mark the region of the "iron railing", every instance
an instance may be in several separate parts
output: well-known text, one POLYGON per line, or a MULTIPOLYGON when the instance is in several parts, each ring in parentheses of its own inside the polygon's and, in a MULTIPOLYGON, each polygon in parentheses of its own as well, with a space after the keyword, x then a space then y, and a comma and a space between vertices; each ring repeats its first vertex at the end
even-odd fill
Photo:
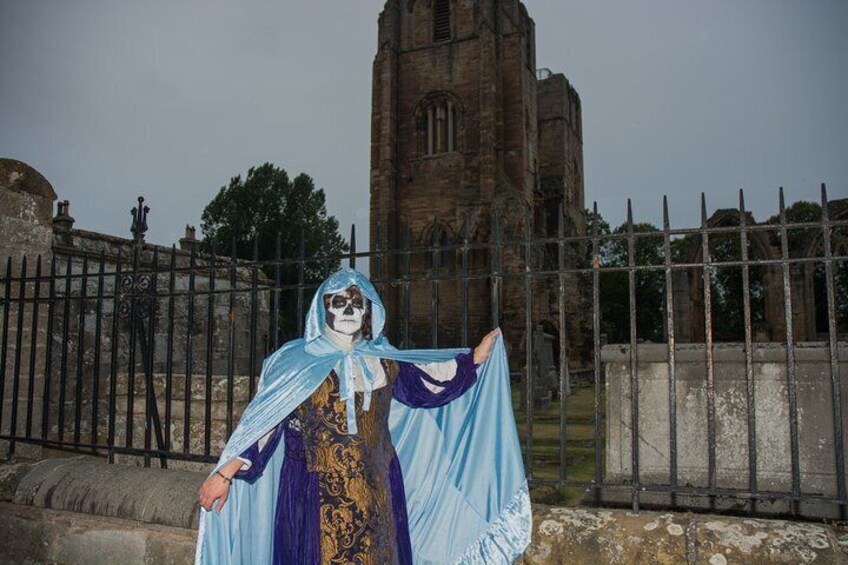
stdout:
POLYGON ((255 390, 263 356, 303 332, 301 325, 286 330, 286 317, 302 322, 307 302, 321 280, 310 280, 346 261, 352 268, 367 261, 372 280, 389 307, 389 334, 397 344, 435 347, 473 344, 485 327, 501 325, 511 346, 510 361, 516 374, 516 410, 527 474, 532 484, 585 491, 589 502, 622 503, 621 493, 635 511, 646 503, 698 508, 703 498, 711 508, 756 513, 775 501, 789 504, 780 511, 802 513, 801 503, 833 505, 844 519, 846 496, 843 383, 848 286, 848 212, 829 203, 822 185, 820 218, 790 223, 781 191, 777 223, 752 224, 741 191, 736 223, 711 225, 702 196, 702 223, 695 229, 672 229, 665 201, 662 229, 641 232, 628 207, 626 224, 614 233, 604 230, 595 204, 585 235, 561 214, 551 236, 537 233, 530 213, 508 220, 494 212, 472 240, 468 215, 455 237, 443 237, 444 226, 434 219, 427 241, 416 243, 408 225, 400 231, 402 245, 384 249, 378 226, 371 251, 357 251, 352 231, 350 252, 342 256, 306 256, 302 241, 297 257, 284 257, 279 236, 273 259, 261 260, 255 245, 251 260, 159 248, 135 241, 128 258, 121 249, 93 254, 56 246, 50 258, 7 260, 2 280, 2 340, 0 346, 0 434, 13 458, 20 444, 101 454, 113 461, 117 455, 141 457, 145 465, 178 461, 213 462, 255 390), (782 304, 782 319, 771 321, 782 335, 766 336, 784 349, 785 396, 779 409, 787 411, 791 479, 787 488, 759 484, 771 463, 758 459, 758 338, 756 319, 768 319, 760 310, 765 294, 782 304), (726 486, 721 478, 718 403, 715 327, 739 316, 745 403, 746 486, 726 486), (821 340, 824 354, 833 466, 832 489, 805 489, 802 476, 817 469, 803 468, 799 423, 808 424, 799 411, 797 346, 808 340, 821 340), (697 418, 706 425, 706 479, 700 484, 680 483, 680 328, 693 320, 702 325, 704 413, 697 418), (662 318, 667 415, 653 424, 667 430, 667 446, 655 446, 667 460, 667 479, 642 479, 645 363, 639 361, 646 329, 640 325, 641 306, 656 303, 662 318), (604 328, 623 329, 627 377, 620 384, 630 404, 611 414, 609 371, 604 365, 604 328), (620 448, 609 443, 611 419, 624 421, 630 451, 623 476, 612 476, 606 466, 620 448), (572 375, 579 372, 590 376, 582 405, 570 395, 572 375), (795 327, 805 312, 824 312, 825 321, 804 322, 805 335, 800 339, 795 327), (546 364, 539 340, 552 333, 553 361, 546 364), (684 320, 679 311, 685 298, 703 309, 684 320), (750 241, 770 241, 776 251, 768 257, 750 241), (801 308, 794 294, 800 287, 814 308, 801 308), (547 388, 538 386, 548 368, 557 375, 547 388), (607 307, 626 307, 626 320, 608 313, 607 307), (734 290, 741 290, 742 313, 726 307, 739 299, 734 290), (574 465, 569 457, 581 448, 582 455, 574 465), (688 288, 681 289, 681 274, 688 274, 688 288), (586 433, 576 442, 573 436, 578 427, 586 433), (779 286, 762 281, 779 276, 779 286))

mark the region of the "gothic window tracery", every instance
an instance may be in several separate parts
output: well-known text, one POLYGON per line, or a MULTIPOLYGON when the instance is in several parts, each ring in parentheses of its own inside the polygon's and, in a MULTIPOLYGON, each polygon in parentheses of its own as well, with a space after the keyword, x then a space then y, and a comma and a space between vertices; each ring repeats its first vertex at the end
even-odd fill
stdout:
POLYGON ((423 237, 425 244, 430 246, 431 250, 427 253, 425 258, 426 268, 431 271, 436 270, 442 273, 449 272, 453 272, 456 266, 456 260, 457 256, 456 249, 452 248, 455 243, 449 232, 448 228, 443 224, 439 223, 437 227, 430 226, 424 233, 423 237))
POLYGON ((418 115, 418 133, 421 153, 428 156, 451 152, 458 150, 458 139, 459 113, 456 102, 449 96, 437 96, 429 99, 420 105, 418 115))

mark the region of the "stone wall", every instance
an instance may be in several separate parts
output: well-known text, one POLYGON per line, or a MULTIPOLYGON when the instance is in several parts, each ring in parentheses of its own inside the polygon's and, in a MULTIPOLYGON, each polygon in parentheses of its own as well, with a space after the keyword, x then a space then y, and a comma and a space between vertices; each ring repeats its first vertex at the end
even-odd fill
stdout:
MULTIPOLYGON (((800 343, 795 347, 801 492, 810 495, 836 496, 837 492, 829 350, 824 343, 800 343)), ((789 404, 788 400, 786 350, 783 344, 756 344, 753 350, 754 411, 758 490, 762 492, 788 493, 792 492, 789 404)), ((748 489, 748 420, 744 350, 739 344, 717 344, 714 349, 716 482, 718 488, 748 489)), ((676 347, 676 396, 678 485, 706 487, 708 482, 707 394, 705 352, 703 344, 687 344, 676 347)), ((669 376, 667 348, 664 344, 645 344, 638 347, 639 463, 641 485, 668 485, 670 461, 669 438, 669 376)), ((629 346, 608 344, 601 353, 606 375, 606 481, 628 484, 631 477, 631 400, 629 346)), ((842 399, 848 395, 848 344, 840 342, 839 359, 842 399)), ((799 510, 815 516, 838 516, 832 505, 804 503, 799 510)), ((762 501, 756 506, 760 512, 787 512, 787 504, 776 501, 762 501)), ((706 498, 680 497, 677 501, 697 507, 706 505, 706 498)), ((668 502, 667 496, 644 493, 643 501, 668 502)), ((727 508, 744 505, 744 501, 721 500, 718 507, 727 508)), ((848 413, 843 409, 843 430, 848 430, 848 413)))
POLYGON ((199 510, 194 501, 197 489, 205 475, 178 471, 164 471, 105 464, 78 459, 48 459, 35 464, 0 465, 0 561, 16 563, 187 563, 192 564, 199 510))
MULTIPOLYGON (((157 409, 162 421, 162 433, 169 451, 180 453, 186 451, 185 434, 188 421, 188 454, 205 454, 207 445, 206 424, 206 374, 192 374, 187 388, 185 374, 171 375, 171 402, 167 402, 165 394, 168 381, 168 374, 154 373, 153 380, 157 409), (186 415, 186 394, 191 401, 186 415), (166 420, 165 415, 170 413, 170 418, 166 420)), ((214 457, 221 453, 232 430, 236 427, 249 400, 249 378, 245 375, 235 375, 232 380, 223 375, 213 375, 209 407, 210 420, 208 442, 210 454, 214 457), (232 388, 232 404, 227 403, 232 388)), ((128 375, 122 372, 117 379, 115 428, 119 446, 127 446, 128 433, 132 438, 131 445, 144 448, 147 440, 155 450, 156 446, 155 429, 151 428, 148 440, 145 422, 147 406, 145 379, 139 378, 134 379, 133 419, 128 426, 128 375)), ((200 471, 207 469, 209 464, 193 461, 172 459, 167 462, 168 469, 200 471)), ((116 462, 132 465, 142 465, 146 463, 142 456, 119 454, 114 457, 116 462)), ((99 418, 99 432, 105 434, 109 427, 108 411, 104 410, 99 418)), ((160 459, 152 458, 149 463, 155 467, 161 467, 160 459)))
MULTIPOLYGON (((226 394, 231 377, 234 390, 233 414, 235 423, 246 400, 250 373, 256 381, 269 343, 270 298, 264 277, 260 277, 255 306, 256 326, 251 337, 251 272, 241 267, 222 266, 216 269, 215 294, 210 308, 210 266, 203 256, 196 261, 193 300, 189 293, 188 253, 176 251, 172 293, 170 272, 150 275, 153 246, 142 248, 136 277, 127 279, 127 261, 122 262, 122 276, 115 276, 117 248, 129 246, 125 240, 116 241, 74 230, 69 234, 74 246, 57 246, 53 311, 49 311, 47 283, 42 285, 37 339, 31 340, 32 306, 25 307, 21 352, 17 355, 16 331, 11 332, 6 365, 6 395, 2 428, 5 434, 11 427, 10 410, 17 379, 18 434, 25 434, 30 395, 33 399, 30 429, 37 438, 41 435, 44 377, 49 374, 47 438, 106 444, 112 385, 116 386, 116 446, 126 446, 127 382, 133 381, 134 398, 133 446, 144 446, 145 374, 145 353, 152 360, 153 386, 161 419, 165 416, 166 375, 171 368, 173 450, 183 449, 185 374, 191 375, 192 406, 190 420, 193 453, 202 453, 205 435, 204 425, 207 376, 212 382, 212 453, 219 451, 228 432, 226 426, 226 394), (151 289, 155 278, 156 294, 136 294, 142 284, 151 289), (104 251, 104 277, 98 277, 100 252, 104 251), (48 328, 52 344, 47 365, 48 328), (84 262, 89 276, 82 278, 84 262)), ((160 269, 165 269, 170 259, 170 250, 159 250, 160 269)), ((10 326, 16 329, 17 311, 10 316, 10 326)), ((132 256, 132 250, 125 250, 123 257, 132 256)))
MULTIPOLYGON (((51 248, 53 240, 52 209, 56 194, 49 182, 37 171, 24 163, 11 159, 0 159, 0 261, 0 276, 5 276, 8 265, 13 277, 20 277, 24 256, 27 260, 27 274, 32 276, 38 268, 43 275, 49 272, 51 263, 51 248)), ((20 317, 11 302, 7 333, 8 353, 3 360, 6 378, 2 381, 2 403, 0 413, 5 415, 0 424, 0 431, 6 433, 10 428, 14 395, 25 399, 27 395, 27 383, 32 382, 40 393, 33 395, 37 401, 41 399, 43 360, 45 355, 46 333, 45 311, 34 314, 26 308, 20 317), (34 334, 36 346, 20 352, 16 357, 17 343, 30 344, 34 334), (30 352, 35 353, 35 363, 30 363, 30 352), (16 365, 22 378, 14 378, 16 365)), ((22 289, 25 297, 33 297, 37 290, 46 297, 46 284, 37 289, 34 283, 10 285, 3 281, 0 285, 0 296, 5 296, 8 290, 10 299, 20 299, 22 289)), ((41 403, 36 401, 31 412, 24 403, 14 416, 23 427, 29 421, 40 421, 41 403)), ((30 455, 37 455, 39 450, 23 446, 22 450, 30 455)), ((5 441, 0 441, 0 452, 5 452, 7 445, 5 441)))
MULTIPOLYGON (((119 563, 123 565, 158 563, 193 564, 198 512, 195 496, 205 474, 107 465, 78 458, 45 460, 36 464, 0 465, 0 561, 19 563, 119 563)), ((795 563, 835 564, 848 562, 848 529, 836 525, 675 513, 642 512, 637 514, 621 510, 533 506, 533 541, 519 562, 527 565, 580 564, 701 564, 705 565, 795 563)))
MULTIPOLYGON (((794 243, 788 247, 789 259, 795 261, 789 265, 789 289, 792 299, 793 334, 801 341, 827 340, 827 297, 823 273, 823 260, 825 256, 822 226, 787 228, 788 239, 794 243), (816 258, 820 261, 798 261, 802 258, 816 258)), ((759 342, 780 341, 786 339, 783 269, 779 262, 783 256, 779 229, 768 230, 748 230, 749 254, 750 261, 773 262, 750 267, 752 294, 759 285, 762 304, 752 304, 753 331, 752 339, 759 342)), ((704 342, 706 328, 703 289, 703 268, 674 269, 673 273, 675 332, 678 343, 689 342, 693 343, 704 342)), ((718 209, 706 221, 707 228, 737 228, 742 225, 762 227, 766 222, 758 222, 750 212, 743 214, 737 209, 718 209)), ((848 329, 844 304, 839 294, 840 277, 844 277, 845 262, 836 261, 834 265, 837 304, 836 313, 837 331, 844 336, 848 329)), ((703 261, 702 237, 695 233, 686 246, 680 249, 679 263, 697 264, 703 261)), ((848 255, 848 227, 844 225, 831 227, 831 257, 848 255)), ((848 218, 848 198, 828 200, 827 207, 830 222, 845 222, 848 218)), ((738 241, 738 233, 714 234, 710 237, 711 250, 731 238, 738 241)), ((736 250, 732 256, 722 261, 741 260, 741 254, 736 250)))
MULTIPOLYGON (((57 214, 52 216, 53 189, 37 171, 20 162, 0 158, 0 256, 4 275, 7 256, 11 261, 13 279, 8 288, 10 300, 5 352, 0 352, 4 366, 0 412, 0 433, 9 434, 13 425, 18 436, 104 446, 108 436, 110 403, 115 385, 115 446, 143 446, 145 441, 145 361, 149 359, 160 418, 165 418, 166 381, 172 381, 170 448, 181 451, 185 425, 185 375, 189 375, 192 402, 189 417, 191 453, 203 453, 207 441, 203 420, 206 414, 206 379, 210 379, 210 452, 218 452, 246 402, 251 373, 257 380, 262 361, 271 346, 269 281, 262 271, 231 262, 227 257, 218 257, 213 270, 209 255, 190 252, 198 243, 189 233, 177 249, 74 228, 67 201, 59 203, 57 214), (127 427, 128 382, 136 393, 133 422, 127 427), (229 383, 233 383, 233 409, 226 405, 229 383), (25 257, 27 282, 19 281, 25 257)), ((16 444, 18 455, 37 456, 38 449, 23 441, 16 444)), ((6 296, 6 282, 0 283, 0 296, 6 296)), ((8 443, 3 441, 0 449, 5 453, 8 443)))
MULTIPOLYGON (((213 274, 208 255, 197 254, 191 269, 191 252, 147 244, 139 249, 135 276, 130 277, 135 249, 131 240, 79 230, 70 230, 64 238, 68 243, 54 246, 57 263, 57 298, 64 299, 66 294, 65 277, 69 271, 71 275, 70 294, 72 298, 68 334, 76 336, 79 329, 79 307, 83 304, 85 323, 84 341, 90 345, 95 338, 100 253, 104 255, 103 300, 102 306, 104 347, 110 347, 112 314, 117 303, 119 321, 116 336, 120 341, 117 360, 119 368, 129 365, 132 299, 137 297, 134 330, 137 336, 148 329, 148 323, 153 323, 154 371, 164 372, 167 359, 166 353, 171 340, 171 364, 183 369, 190 351, 194 371, 205 374, 207 359, 212 363, 211 370, 214 375, 226 374, 229 361, 230 331, 235 342, 233 363, 235 374, 245 374, 249 371, 252 295, 252 270, 231 263, 228 258, 218 258, 213 274), (87 262, 86 299, 80 299, 84 261, 87 262), (119 251, 121 255, 121 277, 115 275, 119 251), (207 337, 210 333, 212 349, 207 356, 207 337), (209 285, 214 274, 214 289, 209 285), (172 291, 170 272, 174 273, 172 291), (154 252, 158 255, 154 268, 154 252)), ((256 336, 257 348, 254 352, 254 371, 263 357, 269 331, 270 296, 267 290, 268 280, 261 271, 257 271, 256 336)), ((136 352, 136 370, 142 370, 140 352, 136 352)), ((108 374, 110 360, 104 355, 105 367, 100 367, 108 374)))
POLYGON ((49 182, 36 170, 19 161, 0 158, 0 259, 4 260, 0 267, 5 270, 7 257, 20 257, 27 255, 33 262, 38 254, 47 255, 52 244, 53 234, 51 219, 53 202, 56 198, 56 194, 49 182))

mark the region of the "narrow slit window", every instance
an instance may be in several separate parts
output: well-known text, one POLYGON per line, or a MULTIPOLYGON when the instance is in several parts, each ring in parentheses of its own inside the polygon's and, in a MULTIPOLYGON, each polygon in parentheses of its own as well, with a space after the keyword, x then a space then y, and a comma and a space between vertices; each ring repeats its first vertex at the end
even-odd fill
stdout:
POLYGON ((428 110, 427 119, 428 117, 427 136, 427 154, 430 155, 434 154, 436 152, 435 147, 435 123, 434 116, 435 112, 432 107, 428 110))
POLYGON ((450 117, 449 128, 449 151, 455 151, 457 148, 457 115, 456 108, 451 104, 449 104, 450 108, 450 112, 449 117, 450 117))
POLYGON ((437 133, 436 144, 436 152, 442 153, 447 151, 447 123, 444 106, 440 105, 437 109, 436 114, 436 129, 437 133))
POLYGON ((434 5, 434 42, 451 40, 450 4, 450 0, 435 0, 434 5))

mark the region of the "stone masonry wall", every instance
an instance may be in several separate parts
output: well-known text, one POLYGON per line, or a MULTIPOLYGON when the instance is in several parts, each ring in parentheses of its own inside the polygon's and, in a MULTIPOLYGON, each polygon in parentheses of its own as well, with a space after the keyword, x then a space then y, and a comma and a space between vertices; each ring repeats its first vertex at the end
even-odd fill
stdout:
MULTIPOLYGON (((822 343, 798 343, 795 350, 796 363, 798 431, 801 493, 808 495, 837 496, 830 360, 827 345, 822 343)), ((753 352, 754 410, 756 431, 757 485, 760 492, 791 493, 790 425, 785 345, 781 344, 755 344, 753 352)), ((716 482, 718 488, 748 489, 748 417, 743 347, 737 344, 717 344, 714 349, 716 482)), ((676 357, 676 385, 678 465, 678 485, 706 488, 708 477, 707 397, 705 352, 702 344, 678 345, 676 357)), ((638 348, 639 364, 639 464, 641 485, 669 485, 669 394, 668 359, 665 345, 643 344, 638 348)), ((627 484, 631 478, 631 402, 629 346, 608 344, 601 353, 606 375, 606 481, 627 484)), ((828 503, 802 503, 799 511, 812 516, 839 517, 838 510, 828 503)), ((842 342, 838 352, 842 399, 848 394, 848 344, 842 342)), ((777 500, 757 502, 759 512, 789 512, 788 503, 777 500)), ((699 507, 708 503, 708 498, 679 496, 678 503, 699 507)), ((745 500, 719 499, 717 509, 730 509, 746 505, 745 500)), ((668 503, 666 495, 643 493, 642 502, 668 503)), ((842 428, 848 431, 848 413, 843 412, 842 428)))
MULTIPOLYGON (((120 563, 124 565, 156 563, 193 564, 198 512, 194 497, 206 473, 110 466, 77 458, 46 460, 36 464, 0 465, 0 561, 20 563, 120 563)), ((836 564, 848 562, 848 529, 839 525, 742 518, 701 514, 642 512, 635 514, 624 510, 533 506, 532 542, 519 562, 527 565, 580 564, 701 564, 705 565, 801 563, 836 564)))
MULTIPOLYGON (((193 263, 190 251, 168 248, 74 228, 67 202, 60 203, 58 215, 52 216, 53 189, 37 171, 18 161, 0 158, 0 255, 4 275, 7 256, 12 265, 4 356, 0 411, 0 433, 9 434, 14 423, 17 436, 105 446, 110 426, 110 402, 115 401, 115 445, 140 447, 145 445, 145 359, 152 359, 153 385, 160 417, 164 419, 166 384, 171 381, 169 448, 180 452, 184 445, 186 375, 190 375, 190 452, 197 454, 205 451, 206 381, 210 379, 210 453, 218 452, 246 403, 251 373, 257 380, 262 362, 272 344, 269 336, 270 304, 269 282, 262 272, 231 263, 227 257, 219 258, 213 272, 208 255, 197 253, 193 263), (132 423, 127 425, 129 381, 135 392, 132 423), (231 382, 234 396, 231 408, 226 401, 231 382), (27 281, 19 282, 25 256, 27 281), (38 265, 42 282, 37 286, 33 280, 38 265), (214 294, 210 290, 214 274, 214 294)), ((39 449, 23 440, 15 445, 18 456, 38 456, 39 449)), ((6 296, 7 286, 0 283, 0 297, 6 296)), ((0 449, 5 454, 9 442, 3 441, 0 449)))

